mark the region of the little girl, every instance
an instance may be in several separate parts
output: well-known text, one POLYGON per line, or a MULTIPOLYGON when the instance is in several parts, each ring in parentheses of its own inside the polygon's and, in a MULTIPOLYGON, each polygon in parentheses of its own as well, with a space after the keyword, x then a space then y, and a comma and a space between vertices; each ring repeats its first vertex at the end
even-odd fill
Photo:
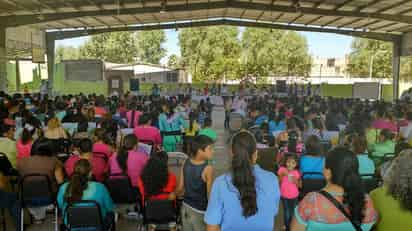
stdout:
POLYGON ((291 230, 290 229, 290 223, 294 213, 294 210, 298 202, 299 190, 300 185, 301 187, 301 175, 298 170, 298 158, 297 154, 293 153, 287 153, 284 157, 282 165, 278 170, 278 174, 280 181, 280 185, 281 199, 283 204, 284 212, 284 223, 287 231, 291 230))

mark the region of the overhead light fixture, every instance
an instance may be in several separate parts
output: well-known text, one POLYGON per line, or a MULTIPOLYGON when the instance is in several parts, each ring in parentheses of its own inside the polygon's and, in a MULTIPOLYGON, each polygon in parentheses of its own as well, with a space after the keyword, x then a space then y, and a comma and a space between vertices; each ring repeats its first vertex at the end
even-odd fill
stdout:
POLYGON ((161 3, 161 8, 160 12, 161 14, 166 13, 167 0, 163 0, 161 3))

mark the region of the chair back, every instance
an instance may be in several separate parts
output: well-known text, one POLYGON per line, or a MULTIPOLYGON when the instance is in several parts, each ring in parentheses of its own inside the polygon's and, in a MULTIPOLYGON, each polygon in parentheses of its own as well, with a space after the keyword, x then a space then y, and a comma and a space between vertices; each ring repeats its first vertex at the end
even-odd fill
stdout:
POLYGON ((236 132, 242 129, 243 128, 244 120, 243 116, 241 114, 237 113, 230 113, 229 118, 229 130, 232 132, 236 132))
POLYGON ((277 174, 277 170, 276 168, 277 164, 276 159, 277 149, 275 148, 268 148, 264 149, 258 149, 258 155, 257 164, 263 169, 275 173, 273 174, 277 174))
POLYGON ((369 193, 375 189, 379 187, 379 182, 380 184, 378 177, 377 178, 375 174, 362 174, 361 176, 363 187, 366 193, 369 193))
POLYGON ((85 229, 89 229, 99 231, 104 231, 103 221, 99 204, 95 201, 82 200, 82 201, 75 202, 69 203, 65 210, 64 214, 66 221, 67 230, 71 230, 78 229, 82 230, 85 229))
POLYGON ((167 224, 171 222, 176 222, 177 216, 177 211, 175 206, 175 202, 171 200, 146 200, 145 202, 143 215, 145 224, 167 224))
POLYGON ((134 191, 129 177, 128 176, 121 173, 119 174, 111 174, 105 182, 105 184, 111 196, 111 197, 116 204, 129 204, 136 203, 138 198, 136 191, 134 191))
POLYGON ((302 188, 299 196, 301 200, 307 193, 312 192, 320 191, 322 188, 326 186, 326 182, 324 178, 323 177, 323 173, 317 172, 304 172, 302 178, 302 188), (310 178, 314 176, 316 176, 316 178, 310 178))
POLYGON ((45 174, 29 174, 22 177, 19 183, 19 198, 21 202, 23 207, 28 207, 26 206, 32 207, 49 205, 54 203, 55 199, 55 193, 54 193, 51 180, 49 176, 45 174))

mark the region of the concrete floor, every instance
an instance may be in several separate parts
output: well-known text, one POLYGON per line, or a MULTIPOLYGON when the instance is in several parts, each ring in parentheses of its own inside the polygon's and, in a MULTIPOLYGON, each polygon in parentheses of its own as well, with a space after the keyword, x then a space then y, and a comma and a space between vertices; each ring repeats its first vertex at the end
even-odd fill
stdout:
MULTIPOLYGON (((224 113, 223 108, 217 108, 214 109, 212 116, 213 120, 213 128, 217 131, 218 135, 218 139, 214 146, 215 150, 215 159, 214 163, 215 175, 216 177, 226 172, 229 165, 230 158, 229 155, 227 142, 229 135, 224 129, 224 113)), ((117 231, 133 231, 137 230, 138 222, 124 218, 119 218, 117 225, 117 231)), ((54 230, 54 224, 52 215, 48 215, 48 219, 44 224, 40 225, 31 225, 26 229, 29 231, 37 231, 54 230)), ((280 212, 276 219, 276 226, 275 230, 281 230, 282 224, 282 215, 280 212)), ((172 171, 178 173, 176 165, 172 165, 172 171)), ((9 222, 7 230, 13 230, 13 228, 9 222)))

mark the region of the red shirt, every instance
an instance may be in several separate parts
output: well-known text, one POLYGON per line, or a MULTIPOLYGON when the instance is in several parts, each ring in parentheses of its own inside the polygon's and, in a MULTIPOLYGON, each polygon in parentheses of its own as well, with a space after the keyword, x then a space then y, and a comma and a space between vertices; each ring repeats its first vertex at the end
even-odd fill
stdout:
MULTIPOLYGON (((162 189, 162 193, 158 195, 152 196, 148 199, 153 200, 164 200, 168 199, 169 195, 170 194, 176 191, 176 177, 173 173, 169 173, 168 177, 168 181, 164 188, 162 189)), ((144 205, 145 197, 145 193, 143 181, 142 180, 139 176, 137 184, 139 191, 142 196, 142 202, 144 205)))

